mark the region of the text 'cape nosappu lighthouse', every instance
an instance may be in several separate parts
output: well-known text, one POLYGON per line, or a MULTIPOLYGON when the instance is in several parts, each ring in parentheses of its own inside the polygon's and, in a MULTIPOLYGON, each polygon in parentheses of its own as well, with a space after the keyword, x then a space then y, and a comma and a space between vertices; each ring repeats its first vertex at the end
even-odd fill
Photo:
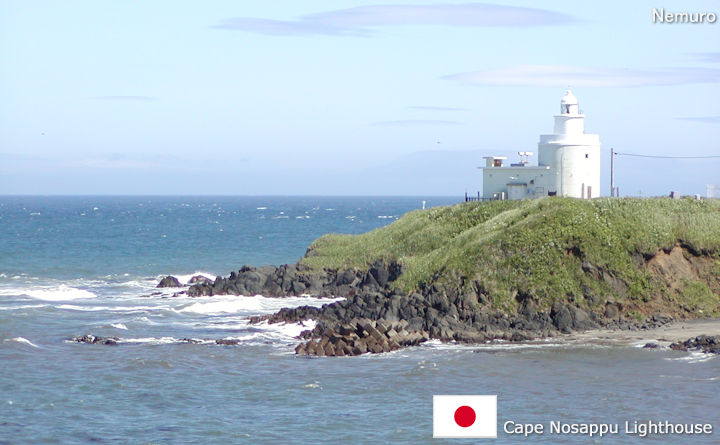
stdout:
POLYGON ((499 156, 485 157, 486 164, 483 168, 483 199, 508 199, 512 200, 534 198, 545 196, 560 196, 580 198, 591 198, 600 196, 600 141, 598 135, 584 133, 584 116, 580 111, 576 97, 568 90, 562 99, 560 114, 555 115, 554 134, 540 136, 538 147, 538 166, 529 166, 527 158, 532 152, 519 152, 521 158, 520 162, 504 166, 502 162, 508 158, 499 156))

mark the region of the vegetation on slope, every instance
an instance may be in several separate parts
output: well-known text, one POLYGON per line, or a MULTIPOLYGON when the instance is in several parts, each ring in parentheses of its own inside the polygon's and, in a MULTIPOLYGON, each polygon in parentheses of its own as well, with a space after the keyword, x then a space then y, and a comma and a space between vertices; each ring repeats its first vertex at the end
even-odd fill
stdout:
POLYGON ((316 240, 300 263, 314 270, 327 269, 366 268, 377 259, 400 262, 404 271, 395 284, 405 291, 416 290, 431 284, 456 284, 461 287, 473 285, 491 298, 494 306, 508 310, 515 310, 519 295, 532 297, 540 307, 549 308, 555 300, 560 299, 582 306, 600 305, 611 299, 622 303, 630 316, 634 311, 640 316, 644 306, 655 305, 651 310, 666 309, 670 312, 684 311, 688 316, 720 314, 720 201, 658 198, 654 199, 614 198, 587 200, 548 197, 539 200, 475 202, 411 212, 390 225, 362 235, 330 234, 316 240), (647 266, 659 253, 672 251, 677 246, 681 246, 687 265, 668 265, 660 269, 647 266), (673 283, 667 281, 675 266, 692 271, 672 277, 673 283))

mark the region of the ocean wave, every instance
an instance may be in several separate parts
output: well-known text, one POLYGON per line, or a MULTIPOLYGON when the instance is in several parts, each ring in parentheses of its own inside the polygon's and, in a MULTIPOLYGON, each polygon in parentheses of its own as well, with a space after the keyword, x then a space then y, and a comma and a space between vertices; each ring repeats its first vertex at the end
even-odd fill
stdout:
POLYGON ((320 306, 337 301, 343 300, 343 298, 329 299, 325 298, 305 297, 271 298, 258 295, 251 297, 247 296, 203 297, 195 298, 193 303, 178 310, 180 312, 208 315, 236 314, 241 313, 257 315, 276 312, 282 308, 290 308, 304 305, 313 306, 320 306))
MULTIPOLYGON (((0 306, 0 311, 20 310, 25 309, 32 309, 39 308, 48 307, 51 305, 47 304, 38 304, 34 305, 30 305, 8 306, 0 306)), ((0 295, 4 295, 1 292, 0 295)))
POLYGON ((122 323, 111 323, 110 326, 114 328, 124 330, 128 330, 127 326, 122 323))
POLYGON ((488 343, 469 343, 443 342, 436 339, 432 339, 419 345, 422 348, 430 348, 436 350, 447 350, 483 352, 519 351, 517 352, 547 349, 576 349, 581 348, 600 349, 604 349, 610 346, 584 342, 574 342, 560 341, 557 339, 545 339, 533 341, 521 342, 512 342, 500 340, 492 341, 488 343))
POLYGON ((681 357, 677 357, 665 358, 665 360, 672 361, 676 361, 685 362, 689 364, 702 363, 716 358, 718 354, 707 353, 699 351, 688 351, 688 355, 681 357))
MULTIPOLYGON (((181 284, 187 285, 192 278, 196 276, 202 276, 210 280, 214 281, 217 275, 202 271, 198 271, 191 274, 185 274, 171 275, 176 277, 181 284)), ((163 276, 157 278, 158 282, 163 276)))
POLYGON ((106 306, 85 306, 66 304, 62 304, 54 307, 57 309, 90 312, 96 312, 101 311, 114 312, 129 313, 144 312, 158 310, 167 310, 170 308, 159 306, 114 306, 110 305, 106 306))
MULTIPOLYGON (((188 339, 179 339, 172 337, 147 337, 143 338, 119 338, 117 343, 140 344, 149 344, 154 345, 165 344, 184 343, 188 343, 188 339)), ((214 342, 213 340, 189 339, 193 342, 202 343, 209 343, 214 342)))
MULTIPOLYGON (((19 295, 25 295, 36 300, 49 301, 65 301, 96 298, 97 296, 95 293, 85 290, 61 284, 61 285, 53 287, 35 288, 23 288, 13 290, 19 295)), ((7 289, 2 292, 8 291, 7 289)))
POLYGON ((266 322, 262 322, 251 326, 253 326, 262 329, 270 333, 274 333, 280 336, 290 338, 295 338, 299 336, 302 331, 315 329, 316 324, 316 320, 306 320, 298 323, 279 323, 269 324, 266 322))
POLYGON ((16 342, 18 343, 27 345, 36 348, 40 348, 27 339, 23 337, 16 337, 12 338, 3 340, 3 342, 16 342))
MULTIPOLYGON (((107 337, 102 340, 113 340, 115 344, 138 345, 159 345, 182 344, 216 345, 229 346, 255 346, 259 345, 264 346, 268 345, 286 347, 288 342, 278 344, 278 339, 273 336, 263 332, 255 332, 244 335, 234 336, 229 336, 218 338, 203 338, 195 337, 179 338, 170 336, 156 337, 139 337, 135 338, 129 337, 107 337)), ((76 343, 76 339, 67 339, 65 343, 76 343)))
POLYGON ((230 300, 224 299, 220 301, 213 301, 193 303, 183 308, 178 310, 178 312, 187 312, 208 315, 231 314, 246 311, 257 311, 262 310, 262 303, 255 297, 235 297, 230 300))

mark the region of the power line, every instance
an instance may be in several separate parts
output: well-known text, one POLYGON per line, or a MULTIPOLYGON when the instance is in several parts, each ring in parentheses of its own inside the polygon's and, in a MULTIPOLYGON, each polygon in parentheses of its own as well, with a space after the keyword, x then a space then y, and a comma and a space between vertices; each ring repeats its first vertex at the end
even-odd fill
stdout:
POLYGON ((614 155, 630 156, 639 157, 652 158, 675 159, 703 159, 716 158, 720 158, 720 155, 698 156, 672 156, 650 155, 634 154, 628 153, 624 153, 614 152, 614 155))

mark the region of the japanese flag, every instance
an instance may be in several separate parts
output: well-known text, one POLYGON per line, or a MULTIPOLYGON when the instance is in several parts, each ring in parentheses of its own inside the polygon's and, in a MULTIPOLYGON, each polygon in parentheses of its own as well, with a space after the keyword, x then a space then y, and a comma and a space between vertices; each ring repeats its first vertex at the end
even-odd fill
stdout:
POLYGON ((497 438, 497 395, 433 395, 433 438, 497 438))

